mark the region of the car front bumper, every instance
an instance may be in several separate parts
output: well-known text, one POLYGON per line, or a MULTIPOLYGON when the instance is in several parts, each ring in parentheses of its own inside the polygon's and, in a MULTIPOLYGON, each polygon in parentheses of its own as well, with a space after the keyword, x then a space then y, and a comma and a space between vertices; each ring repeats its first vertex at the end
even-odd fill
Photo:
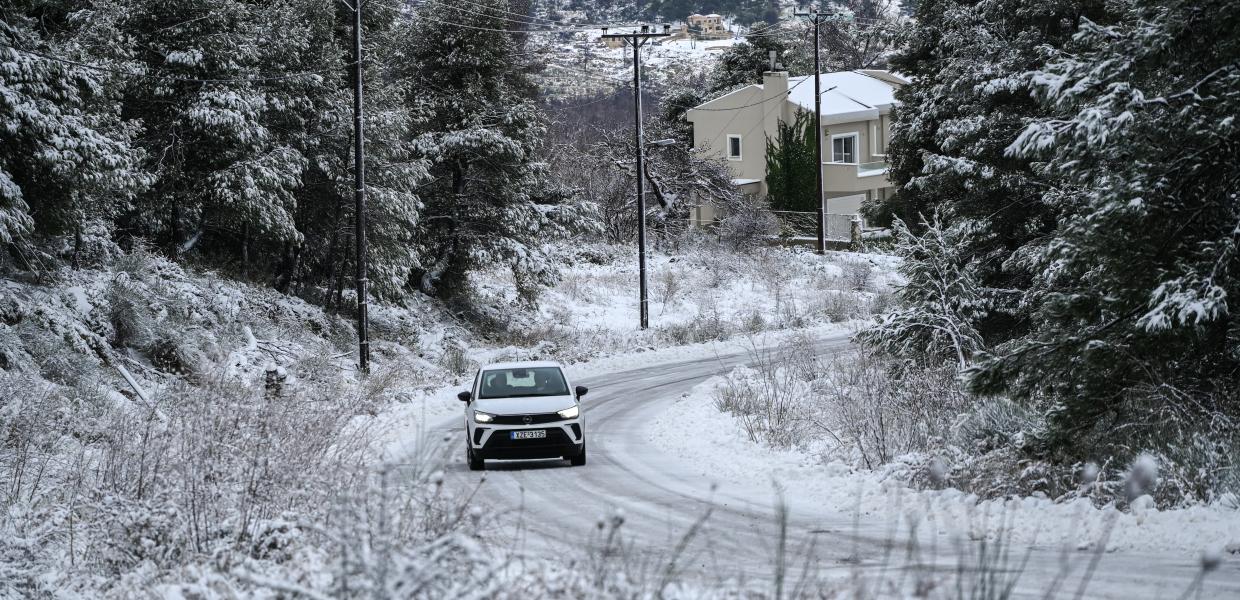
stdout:
POLYGON ((519 427, 489 427, 480 424, 474 427, 471 445, 475 456, 484 459, 510 460, 529 459, 570 458, 579 456, 584 449, 584 433, 580 423, 575 420, 537 426, 519 427), (545 430, 547 434, 545 438, 526 439, 512 439, 511 431, 545 430))

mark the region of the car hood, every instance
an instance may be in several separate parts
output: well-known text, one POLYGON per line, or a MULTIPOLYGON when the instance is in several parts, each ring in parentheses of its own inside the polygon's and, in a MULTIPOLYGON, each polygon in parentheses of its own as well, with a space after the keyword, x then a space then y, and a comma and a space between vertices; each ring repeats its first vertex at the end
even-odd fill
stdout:
POLYGON ((498 415, 512 415, 550 413, 557 412, 574 406, 576 402, 572 395, 532 397, 514 398, 478 399, 472 404, 475 410, 498 415))

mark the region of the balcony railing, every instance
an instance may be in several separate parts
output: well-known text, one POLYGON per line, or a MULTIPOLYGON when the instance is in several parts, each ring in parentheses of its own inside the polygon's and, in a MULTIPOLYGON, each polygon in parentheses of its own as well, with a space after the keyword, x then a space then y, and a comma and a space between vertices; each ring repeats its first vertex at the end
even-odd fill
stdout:
POLYGON ((857 165, 857 177, 863 177, 872 176, 885 174, 889 167, 889 163, 885 160, 872 162, 862 163, 857 165))
POLYGON ((885 176, 888 170, 888 164, 885 160, 865 163, 823 163, 824 186, 828 192, 860 192, 888 186, 885 176))

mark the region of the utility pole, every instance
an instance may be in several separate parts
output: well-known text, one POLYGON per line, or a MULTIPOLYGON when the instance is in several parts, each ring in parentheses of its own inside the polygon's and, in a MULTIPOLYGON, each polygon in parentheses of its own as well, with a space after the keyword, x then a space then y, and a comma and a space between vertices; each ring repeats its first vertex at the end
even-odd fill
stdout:
POLYGON ((369 374, 369 364, 367 268, 366 209, 364 165, 363 116, 363 61, 362 38, 362 0, 353 0, 354 16, 354 119, 355 217, 356 264, 357 318, 359 353, 359 370, 364 375, 369 374))
POLYGON ((826 19, 834 18, 834 14, 823 14, 816 8, 809 12, 796 12, 796 16, 809 18, 814 25, 814 94, 815 102, 814 119, 816 159, 816 192, 819 200, 817 214, 818 221, 817 250, 818 254, 825 254, 826 246, 826 201, 824 192, 823 169, 823 161, 821 117, 821 102, 820 29, 821 24, 826 19))
POLYGON ((646 233, 645 206, 643 186, 644 168, 644 138, 642 113, 640 48, 651 39, 670 36, 670 25, 664 25, 661 32, 652 32, 649 26, 642 25, 639 32, 608 34, 605 27, 602 39, 621 39, 633 47, 635 122, 636 160, 636 192, 638 219, 640 327, 643 331, 649 327, 646 261, 646 233))

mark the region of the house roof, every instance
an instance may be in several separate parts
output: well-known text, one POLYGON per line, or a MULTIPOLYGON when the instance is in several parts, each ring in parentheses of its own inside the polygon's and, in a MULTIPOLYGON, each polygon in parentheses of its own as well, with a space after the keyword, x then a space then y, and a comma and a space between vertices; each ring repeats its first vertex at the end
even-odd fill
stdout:
MULTIPOLYGON (((880 114, 885 114, 896 102, 894 95, 900 84, 908 83, 907 79, 897 74, 886 71, 844 71, 820 74, 820 85, 823 92, 821 107, 822 120, 826 124, 830 124, 877 119, 880 114)), ((813 111, 814 86, 810 76, 801 76, 788 79, 789 94, 787 100, 800 108, 813 111)), ((751 84, 702 103, 692 109, 727 110, 719 101, 737 94, 764 89, 763 84, 751 84)))
POLYGON ((706 101, 688 110, 696 110, 710 107, 713 110, 727 110, 727 107, 712 107, 712 105, 732 96, 763 89, 763 85, 759 84, 750 84, 706 101))
MULTIPOLYGON (((820 86, 823 91, 821 102, 821 114, 826 124, 875 119, 881 114, 887 112, 896 102, 894 94, 898 86, 878 77, 855 71, 844 71, 818 75, 820 86)), ((810 76, 789 77, 789 101, 801 108, 812 111, 814 107, 814 86, 810 76)), ((899 76, 890 75, 900 80, 899 76)))

